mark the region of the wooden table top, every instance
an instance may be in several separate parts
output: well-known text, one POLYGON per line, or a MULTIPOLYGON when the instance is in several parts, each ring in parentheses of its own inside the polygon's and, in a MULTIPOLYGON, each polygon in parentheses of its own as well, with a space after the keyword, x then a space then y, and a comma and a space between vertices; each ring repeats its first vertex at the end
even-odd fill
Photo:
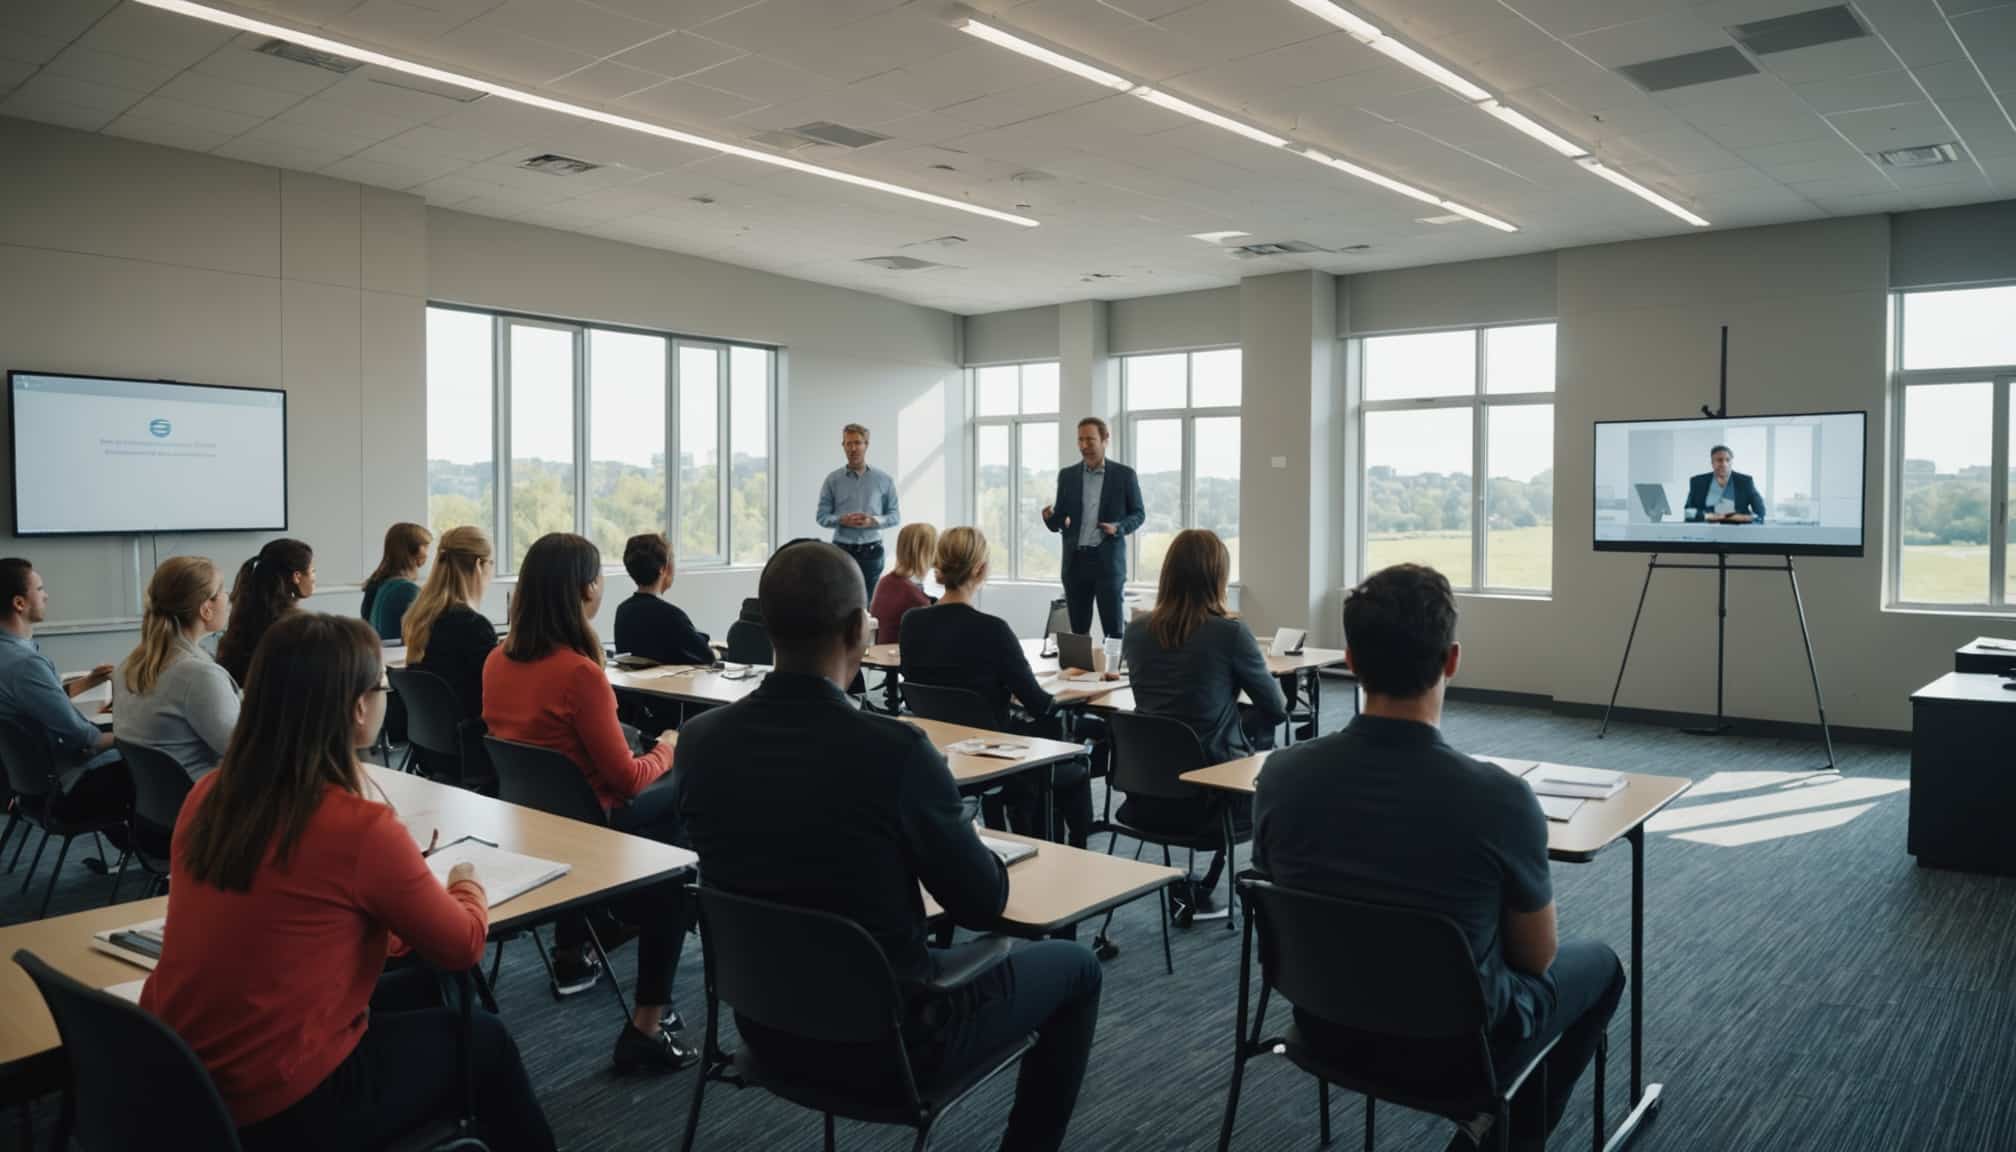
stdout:
MULTIPOLYGON (((1314 669, 1340 667, 1345 663, 1345 651, 1305 646, 1302 652, 1292 655, 1277 656, 1267 653, 1266 658, 1270 674, 1290 675, 1314 669)), ((1044 688, 1063 701, 1091 701, 1107 710, 1132 711, 1132 694, 1117 696, 1126 689, 1103 689, 1087 686, 1055 684, 1046 680, 1044 688)), ((1061 670, 1056 655, 1044 655, 1045 640, 1024 638, 1020 642, 1026 659, 1039 679, 1053 677, 1061 670)), ((892 643, 871 646, 863 661, 863 667, 892 671, 901 668, 900 646, 892 643)))
POLYGON ((605 670, 612 687, 655 695, 690 703, 713 704, 729 704, 743 699, 760 687, 768 670, 765 666, 740 666, 718 670, 701 666, 665 665, 635 672, 609 666, 605 670), (754 670, 752 675, 729 675, 743 669, 754 670))
MULTIPOLYGON (((1626 788, 1608 799, 1586 801, 1569 822, 1548 821, 1549 858, 1569 862, 1586 862, 1662 810, 1692 785, 1686 778, 1625 772, 1626 788)), ((1270 751, 1185 773, 1179 778, 1210 788, 1251 794, 1270 751)))
MULTIPOLYGON (((1183 873, 1173 868, 991 830, 985 834, 991 838, 1022 841, 1039 847, 1036 855, 1009 867, 1010 889, 1007 904, 995 929, 1013 935, 1040 936, 1062 929, 1177 881, 1183 873)), ((943 910, 926 892, 925 905, 927 915, 936 916, 943 910)))
MULTIPOLYGON (((698 859, 688 850, 542 813, 413 776, 366 764, 366 770, 407 825, 428 836, 437 827, 444 842, 470 834, 495 842, 502 848, 573 865, 568 874, 491 910, 491 933, 551 917, 561 909, 687 872, 698 859)), ((166 916, 167 898, 158 897, 0 928, 0 1045, 0 1067, 56 1049, 57 1031, 29 977, 10 959, 17 949, 26 949, 85 984, 100 988, 145 977, 145 970, 90 948, 92 934, 166 916)))

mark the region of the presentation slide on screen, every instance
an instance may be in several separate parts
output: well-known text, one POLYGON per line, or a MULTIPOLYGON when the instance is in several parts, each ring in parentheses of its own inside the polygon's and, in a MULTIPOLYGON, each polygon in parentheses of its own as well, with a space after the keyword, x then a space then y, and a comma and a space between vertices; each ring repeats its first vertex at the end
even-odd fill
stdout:
POLYGON ((1711 545, 1750 550, 1861 548, 1863 532, 1865 414, 1849 413, 1596 424, 1595 454, 1595 540, 1600 544, 1639 546, 1656 551, 1662 547, 1711 545))
POLYGON ((18 533, 108 533, 210 530, 274 530, 285 526, 285 407, 282 393, 135 381, 15 373, 11 378, 18 533))

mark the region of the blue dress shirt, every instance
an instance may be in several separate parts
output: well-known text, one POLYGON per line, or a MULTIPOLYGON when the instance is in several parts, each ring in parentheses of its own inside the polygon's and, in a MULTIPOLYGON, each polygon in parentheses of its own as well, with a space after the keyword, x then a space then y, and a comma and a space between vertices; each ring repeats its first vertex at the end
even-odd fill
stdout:
POLYGON ((858 474, 846 467, 834 470, 823 481, 817 508, 817 523, 834 530, 833 543, 854 545, 880 542, 883 528, 892 528, 901 524, 896 486, 891 476, 871 466, 865 466, 858 474), (857 512, 865 513, 873 518, 873 526, 860 528, 841 525, 841 517, 857 512))
POLYGON ((1104 534, 1099 525, 1099 512, 1103 489, 1105 470, 1103 464, 1097 470, 1083 464, 1082 503, 1078 537, 1078 547, 1098 547, 1102 542, 1104 534))

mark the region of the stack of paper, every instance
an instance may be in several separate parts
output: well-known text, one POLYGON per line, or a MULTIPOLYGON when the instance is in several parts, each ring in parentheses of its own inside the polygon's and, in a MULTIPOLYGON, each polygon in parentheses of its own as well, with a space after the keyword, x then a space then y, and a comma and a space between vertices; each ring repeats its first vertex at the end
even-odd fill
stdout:
POLYGON ((1029 745, 1021 743, 989 740, 982 738, 971 738, 948 745, 945 750, 950 753, 1013 760, 1025 759, 1030 753, 1029 745))
POLYGON ((979 836, 982 843, 1007 867, 1036 855, 1038 850, 1035 846, 1019 841, 1004 840, 984 835, 979 836))
POLYGON ((572 868, 568 864, 524 855, 499 848, 475 839, 464 839, 443 847, 427 857, 429 868, 445 884, 450 870, 460 862, 474 865, 476 879, 484 886, 490 907, 495 907, 567 874, 572 868))
POLYGON ((1544 815, 1550 822, 1570 822, 1586 801, 1581 799, 1535 794, 1544 815))
POLYGON ((1617 794, 1625 787, 1624 774, 1616 771, 1577 767, 1542 762, 1524 777, 1538 795, 1545 796, 1601 800, 1617 794))

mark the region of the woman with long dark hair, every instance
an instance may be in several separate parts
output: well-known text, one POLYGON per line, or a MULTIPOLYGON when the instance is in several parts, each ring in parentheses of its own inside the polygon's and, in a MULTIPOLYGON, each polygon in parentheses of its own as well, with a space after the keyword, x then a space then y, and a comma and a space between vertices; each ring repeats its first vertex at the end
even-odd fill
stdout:
MULTIPOLYGON (((438 979, 422 967, 382 974, 393 936, 437 969, 465 969, 481 963, 487 928, 487 897, 472 868, 459 864, 441 884, 391 807, 367 797, 367 781, 354 750, 374 741, 385 710, 379 639, 360 620, 295 612, 272 626, 251 665, 240 718, 219 768, 194 785, 172 839, 170 893, 161 959, 142 991, 141 1004, 180 1034, 210 1071, 248 1149, 376 1149, 459 1107, 465 1088, 458 1057, 464 1031, 460 1013, 438 1004, 438 979)), ((545 1152, 555 1147, 511 1036, 496 1016, 478 1012, 471 1021, 469 1057, 480 1136, 496 1151, 545 1152)))
MULTIPOLYGON (((552 533, 534 542, 519 567, 517 588, 510 602, 508 635, 485 662, 482 694, 485 723, 493 737, 560 751, 583 773, 616 829, 684 847, 686 841, 670 773, 676 732, 666 731, 646 754, 634 754, 619 719, 616 697, 604 670, 604 652, 592 622, 604 594, 600 552, 591 541, 576 534, 552 533)), ((665 1016, 689 914, 681 886, 667 883, 624 898, 617 910, 639 929, 638 975, 633 1014, 615 1044, 614 1063, 619 1071, 679 1069, 696 1062, 699 1055, 681 1041, 678 1015, 665 1016)), ((563 919, 556 927, 555 990, 563 996, 591 988, 601 975, 584 916, 563 919)))
POLYGON ((360 616, 376 630, 383 640, 399 642, 402 618, 420 594, 419 574, 427 564, 432 535, 425 526, 409 522, 398 522, 387 528, 381 561, 364 583, 360 616))
POLYGON ((272 625, 315 591, 314 551, 307 543, 289 538, 281 538, 268 542, 254 557, 244 562, 237 573, 230 596, 231 611, 229 624, 219 641, 217 661, 241 686, 245 684, 260 639, 272 625))

